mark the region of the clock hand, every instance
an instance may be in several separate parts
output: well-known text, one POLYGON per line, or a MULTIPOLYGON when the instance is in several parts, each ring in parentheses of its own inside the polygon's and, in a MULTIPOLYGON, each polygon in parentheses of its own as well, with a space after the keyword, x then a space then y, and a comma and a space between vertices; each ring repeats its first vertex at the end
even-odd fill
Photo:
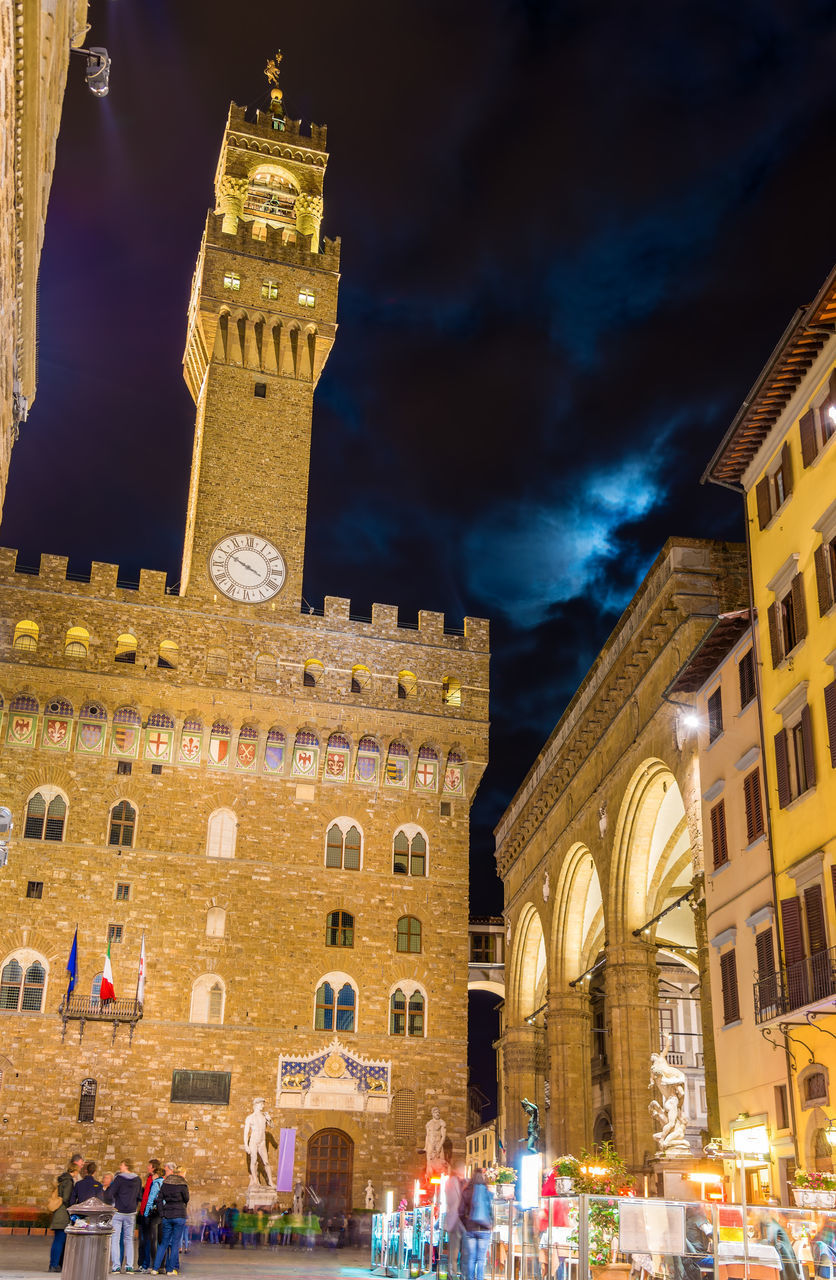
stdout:
POLYGON ((260 572, 256 569, 255 569, 237 556, 233 555, 231 558, 232 560, 248 570, 248 571, 252 573, 257 574, 260 572))

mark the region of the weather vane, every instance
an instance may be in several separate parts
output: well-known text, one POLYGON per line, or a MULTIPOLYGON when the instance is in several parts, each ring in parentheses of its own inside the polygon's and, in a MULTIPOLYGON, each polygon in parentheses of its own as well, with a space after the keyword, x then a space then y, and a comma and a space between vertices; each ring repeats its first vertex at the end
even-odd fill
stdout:
POLYGON ((264 70, 265 76, 272 87, 270 91, 271 109, 274 115, 280 116, 284 115, 283 100, 283 92, 279 87, 280 65, 282 58, 281 50, 277 50, 275 56, 269 60, 264 70))

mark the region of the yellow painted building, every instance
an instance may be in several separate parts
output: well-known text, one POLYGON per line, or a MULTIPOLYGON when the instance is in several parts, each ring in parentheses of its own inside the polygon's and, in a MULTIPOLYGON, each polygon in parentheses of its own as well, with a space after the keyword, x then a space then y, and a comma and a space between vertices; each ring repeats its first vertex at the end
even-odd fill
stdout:
POLYGON ((777 909, 774 964, 757 968, 753 993, 755 1020, 767 1040, 789 1056, 791 1071, 790 1122, 796 1134, 800 1164, 806 1167, 830 1167, 831 1153, 824 1134, 836 1103, 836 782, 836 348, 836 267, 811 305, 796 314, 732 424, 703 477, 744 494, 753 601, 756 612, 756 668, 760 694, 768 820, 773 856, 777 909))

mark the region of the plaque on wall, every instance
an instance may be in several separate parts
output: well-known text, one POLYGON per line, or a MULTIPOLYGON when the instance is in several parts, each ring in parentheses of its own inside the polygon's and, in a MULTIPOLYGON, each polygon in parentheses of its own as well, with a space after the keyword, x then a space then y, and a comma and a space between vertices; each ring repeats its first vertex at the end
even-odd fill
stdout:
POLYGON ((229 1106, 231 1072, 221 1072, 199 1071, 177 1069, 173 1071, 170 1102, 181 1103, 229 1106))

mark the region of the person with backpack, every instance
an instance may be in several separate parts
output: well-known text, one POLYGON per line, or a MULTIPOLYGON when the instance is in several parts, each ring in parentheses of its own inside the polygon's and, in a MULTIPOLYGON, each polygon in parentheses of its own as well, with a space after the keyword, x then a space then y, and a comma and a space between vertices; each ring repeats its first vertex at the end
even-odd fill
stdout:
POLYGON ((144 1187, 137 1220, 139 1231, 139 1272, 146 1272, 151 1268, 158 1246, 158 1234, 160 1217, 159 1206, 157 1202, 159 1191, 163 1178, 163 1172, 161 1162, 155 1158, 148 1161, 148 1172, 144 1187))
POLYGON ((116 1211, 113 1216, 113 1230, 111 1238, 111 1272, 121 1272, 122 1251, 124 1250, 125 1270, 130 1273, 134 1271, 134 1234, 136 1226, 136 1216, 143 1190, 142 1179, 132 1170, 130 1161, 122 1160, 119 1172, 103 1196, 106 1202, 115 1206, 116 1211))
POLYGON ((179 1274, 179 1251, 187 1216, 187 1208, 189 1200, 189 1189, 184 1177, 178 1174, 176 1164, 168 1161, 165 1165, 165 1173, 158 1197, 161 1209, 161 1224, 160 1241, 151 1274, 158 1274, 167 1254, 170 1250, 167 1272, 169 1276, 179 1274))
POLYGON ((465 1234, 462 1241, 465 1280, 484 1280, 485 1261, 491 1237, 492 1223, 492 1199, 485 1180, 482 1168, 475 1170, 473 1177, 463 1188, 459 1211, 465 1234))
POLYGON ((74 1153, 66 1168, 59 1176, 48 1201, 47 1208, 53 1212, 49 1225, 53 1232, 48 1271, 60 1273, 66 1239, 65 1230, 70 1221, 68 1210, 75 1184, 81 1175, 81 1167, 84 1163, 84 1157, 79 1153, 74 1153))

